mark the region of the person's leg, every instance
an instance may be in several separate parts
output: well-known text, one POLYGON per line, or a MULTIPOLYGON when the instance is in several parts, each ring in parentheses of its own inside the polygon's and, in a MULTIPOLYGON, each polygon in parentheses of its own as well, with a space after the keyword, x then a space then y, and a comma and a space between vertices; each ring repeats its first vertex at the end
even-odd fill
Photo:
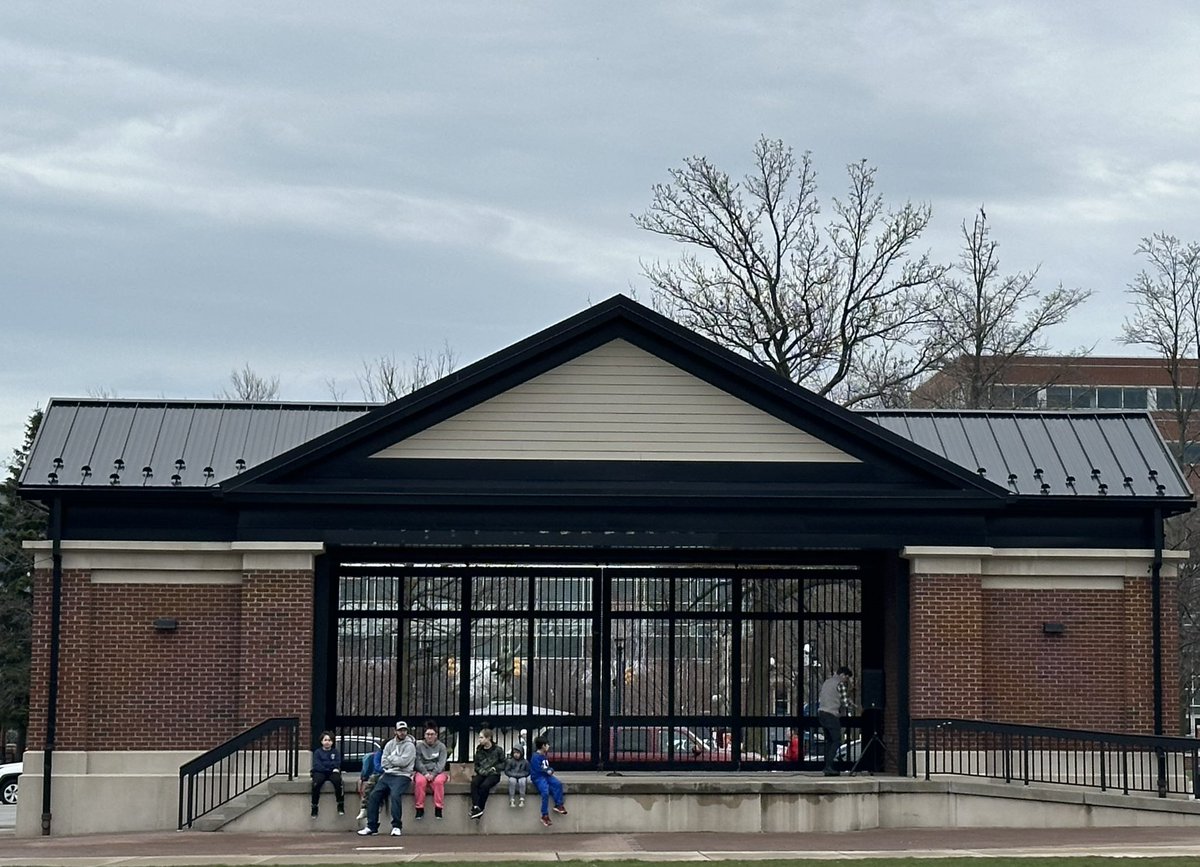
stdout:
POLYGON ((445 804, 445 788, 449 778, 448 772, 443 772, 435 775, 431 783, 435 808, 439 811, 443 809, 445 804))
POLYGON ((515 806, 516 801, 517 783, 517 779, 514 777, 509 777, 507 783, 508 792, 510 801, 510 806, 515 806))
POLYGON ((541 795, 541 806, 540 811, 542 816, 548 816, 550 791, 547 777, 540 777, 534 780, 534 784, 541 795))
POLYGON ((479 788, 483 778, 477 774, 471 777, 470 788, 470 795, 472 810, 477 810, 479 806, 479 788))
POLYGON ((486 803, 491 792, 498 783, 500 778, 499 774, 491 774, 482 779, 478 799, 478 809, 482 811, 486 807, 486 803))
POLYGON ((367 828, 373 832, 377 832, 379 827, 379 812, 382 801, 389 791, 385 778, 381 775, 376 781, 368 800, 367 828))
POLYGON ((319 804, 319 797, 320 791, 326 779, 330 776, 318 771, 311 771, 312 784, 311 789, 311 811, 313 816, 317 815, 319 804))
POLYGON ((391 822, 394 829, 402 828, 401 799, 403 794, 408 788, 411 781, 408 777, 398 775, 391 783, 390 803, 391 807, 391 822))
POLYGON ((414 804, 418 818, 423 811, 426 797, 428 780, 423 774, 415 774, 413 778, 413 787, 414 804))
POLYGON ((840 746, 841 736, 840 719, 834 714, 822 712, 818 716, 825 735, 825 750, 824 771, 828 774, 837 773, 834 766, 837 751, 840 746))
POLYGON ((518 780, 518 793, 519 797, 518 806, 524 806, 526 791, 528 777, 520 777, 518 780))
POLYGON ((339 815, 343 815, 345 810, 344 799, 344 790, 340 772, 331 776, 331 780, 334 790, 336 800, 337 808, 339 815))
POLYGON ((562 782, 555 777, 551 777, 548 779, 550 794, 554 802, 556 811, 565 814, 566 812, 564 805, 564 792, 562 782))

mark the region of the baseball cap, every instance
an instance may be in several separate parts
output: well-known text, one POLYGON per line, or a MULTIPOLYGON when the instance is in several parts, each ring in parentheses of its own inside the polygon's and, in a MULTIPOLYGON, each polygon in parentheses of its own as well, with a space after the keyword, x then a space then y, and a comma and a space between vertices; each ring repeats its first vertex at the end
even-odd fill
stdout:
POLYGON ((408 729, 408 724, 404 721, 396 721, 395 727, 397 730, 404 729, 408 729))

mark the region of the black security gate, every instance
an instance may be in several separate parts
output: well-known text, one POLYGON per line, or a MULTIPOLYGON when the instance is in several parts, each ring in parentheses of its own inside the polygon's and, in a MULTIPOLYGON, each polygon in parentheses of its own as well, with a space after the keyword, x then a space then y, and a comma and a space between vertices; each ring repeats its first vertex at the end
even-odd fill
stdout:
MULTIPOLYGON (((872 581, 861 563, 850 562, 731 567, 726 565, 579 565, 397 563, 345 555, 329 564, 324 718, 342 739, 347 754, 365 751, 371 737, 389 737, 394 720, 402 718, 415 727, 431 720, 441 731, 457 761, 469 760, 475 739, 481 728, 493 728, 504 747, 515 745, 526 731, 527 749, 538 736, 550 739, 557 766, 578 768, 730 768, 781 761, 790 726, 800 726, 805 758, 813 768, 821 756, 815 694, 825 677, 844 664, 856 671, 880 665, 879 658, 864 658, 864 585, 872 581)), ((866 621, 877 626, 883 622, 879 611, 868 609, 866 621)), ((879 643, 867 640, 866 657, 877 657, 879 643)), ((848 750, 857 736, 853 720, 848 750)))

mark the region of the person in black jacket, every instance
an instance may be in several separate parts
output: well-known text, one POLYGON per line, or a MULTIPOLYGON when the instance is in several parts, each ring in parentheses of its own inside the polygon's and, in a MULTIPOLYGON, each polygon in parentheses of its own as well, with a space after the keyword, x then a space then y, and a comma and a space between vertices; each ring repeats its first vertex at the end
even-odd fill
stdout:
POLYGON ((478 819, 483 815, 488 797, 499 781, 506 759, 505 750, 495 742, 494 735, 490 729, 484 729, 479 732, 478 742, 474 757, 474 775, 471 781, 471 796, 472 804, 470 819, 478 819))
POLYGON ((321 734, 320 747, 313 752, 311 775, 312 779, 311 804, 311 818, 317 818, 320 791, 326 781, 331 782, 336 798, 338 815, 344 815, 344 794, 341 776, 342 755, 334 746, 333 733, 326 731, 321 734))

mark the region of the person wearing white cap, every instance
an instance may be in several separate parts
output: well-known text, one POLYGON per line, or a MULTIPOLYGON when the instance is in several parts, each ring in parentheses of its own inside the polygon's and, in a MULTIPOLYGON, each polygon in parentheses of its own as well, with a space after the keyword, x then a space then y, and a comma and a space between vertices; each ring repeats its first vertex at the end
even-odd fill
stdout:
POLYGON ((379 809, 386 792, 390 801, 392 836, 402 836, 401 797, 411 786, 416 754, 415 740, 409 736, 407 722, 397 721, 395 728, 395 737, 384 745, 381 761, 382 773, 368 800, 367 826, 357 832, 361 836, 376 835, 379 829, 379 809))

